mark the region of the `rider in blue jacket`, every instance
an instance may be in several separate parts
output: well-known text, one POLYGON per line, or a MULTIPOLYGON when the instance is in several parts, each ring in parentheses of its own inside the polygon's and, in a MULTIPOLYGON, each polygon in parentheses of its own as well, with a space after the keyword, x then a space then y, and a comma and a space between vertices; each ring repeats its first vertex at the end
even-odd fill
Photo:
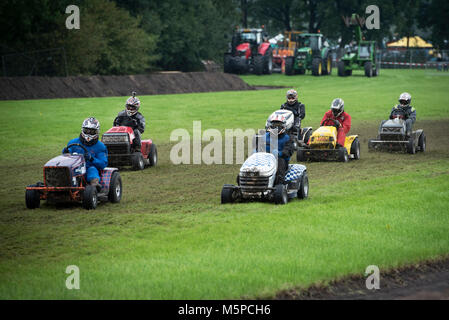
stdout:
POLYGON ((284 183, 285 175, 288 169, 289 161, 293 153, 293 142, 290 136, 286 132, 286 122, 282 115, 276 115, 272 118, 270 118, 270 125, 267 129, 265 136, 266 146, 266 152, 274 154, 278 159, 278 167, 276 175, 276 179, 275 184, 280 184, 284 183), (271 139, 273 134, 277 139, 277 148, 272 150, 271 146, 271 139))
POLYGON ((99 139, 100 124, 98 120, 92 117, 84 120, 81 133, 79 137, 69 141, 67 145, 74 144, 79 144, 84 146, 88 151, 87 155, 84 149, 78 146, 71 146, 68 151, 71 153, 83 154, 85 158, 87 171, 86 174, 86 178, 87 182, 98 187, 100 186, 100 173, 108 164, 108 152, 106 147, 99 139))

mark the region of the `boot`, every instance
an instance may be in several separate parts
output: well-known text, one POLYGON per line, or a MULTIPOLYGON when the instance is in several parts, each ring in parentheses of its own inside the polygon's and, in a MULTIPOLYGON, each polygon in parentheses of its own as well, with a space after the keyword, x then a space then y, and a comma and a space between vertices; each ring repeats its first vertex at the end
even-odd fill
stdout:
POLYGON ((96 179, 92 179, 90 182, 90 185, 95 186, 97 190, 97 192, 100 192, 101 190, 101 186, 99 182, 99 179, 95 178, 96 179))

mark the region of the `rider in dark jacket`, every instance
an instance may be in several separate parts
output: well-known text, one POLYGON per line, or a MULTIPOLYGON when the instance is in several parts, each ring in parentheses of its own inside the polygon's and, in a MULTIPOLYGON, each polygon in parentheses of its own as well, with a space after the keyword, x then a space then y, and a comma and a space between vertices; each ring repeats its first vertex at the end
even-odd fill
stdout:
POLYGON ((288 90, 286 95, 287 101, 281 105, 281 109, 289 110, 293 113, 294 117, 294 123, 291 132, 296 135, 300 140, 300 134, 301 122, 305 117, 305 105, 298 101, 298 94, 296 90, 291 89, 288 90))
POLYGON ((133 129, 135 136, 133 143, 136 152, 141 150, 141 136, 144 132, 145 128, 145 119, 143 115, 138 111, 140 106, 140 100, 135 96, 137 92, 133 92, 132 97, 128 98, 125 105, 126 109, 120 112, 114 121, 113 126, 125 126, 130 127, 133 129))
POLYGON ((416 110, 410 105, 411 101, 411 94, 405 92, 400 95, 399 100, 400 104, 395 106, 392 110, 390 114, 390 119, 394 119, 394 118, 398 117, 406 121, 406 125, 407 135, 409 136, 411 135, 412 127, 416 120, 416 110))

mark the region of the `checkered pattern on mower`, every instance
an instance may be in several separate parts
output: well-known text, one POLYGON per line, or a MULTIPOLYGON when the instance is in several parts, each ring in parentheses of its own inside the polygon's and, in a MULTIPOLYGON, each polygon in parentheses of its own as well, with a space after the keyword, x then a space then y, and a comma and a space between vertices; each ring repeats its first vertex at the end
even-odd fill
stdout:
POLYGON ((287 173, 285 177, 285 181, 288 182, 295 180, 298 180, 306 169, 307 168, 303 165, 297 164, 289 164, 289 167, 287 173))

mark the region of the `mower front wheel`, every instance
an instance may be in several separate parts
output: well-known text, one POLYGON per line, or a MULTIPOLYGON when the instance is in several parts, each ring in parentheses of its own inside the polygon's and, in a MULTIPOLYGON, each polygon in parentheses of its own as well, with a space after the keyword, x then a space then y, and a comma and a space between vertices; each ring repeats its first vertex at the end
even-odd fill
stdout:
POLYGON ((288 196, 286 187, 282 184, 279 184, 275 186, 274 196, 274 200, 275 204, 283 204, 281 205, 287 204, 288 200, 288 196))
MULTIPOLYGON (((26 190, 25 199, 26 201, 26 205, 28 209, 32 209, 39 208, 40 206, 40 194, 38 190, 26 190)), ((36 185, 34 185, 29 186, 32 187, 36 185)))
POLYGON ((120 202, 122 195, 122 180, 120 175, 119 172, 114 172, 111 178, 111 182, 110 184, 108 198, 111 203, 116 203, 120 202))
POLYGON ((145 167, 144 159, 142 153, 140 152, 134 152, 132 156, 132 166, 133 170, 143 170, 145 167))
POLYGON ((222 189, 221 194, 221 202, 222 204, 231 203, 235 202, 234 191, 234 185, 226 184, 225 184, 222 189))
POLYGON ((92 185, 87 185, 84 191, 83 196, 83 207, 88 210, 91 210, 96 209, 98 201, 97 192, 96 186, 92 185))
POLYGON ((297 194, 299 199, 306 199, 308 196, 309 188, 309 184, 307 172, 304 172, 301 180, 301 184, 297 194))
POLYGON ((338 160, 341 162, 348 162, 349 158, 347 151, 345 147, 341 147, 338 151, 338 160))
POLYGON ((413 137, 410 137, 407 144, 407 152, 410 154, 415 154, 416 152, 415 142, 413 137))

